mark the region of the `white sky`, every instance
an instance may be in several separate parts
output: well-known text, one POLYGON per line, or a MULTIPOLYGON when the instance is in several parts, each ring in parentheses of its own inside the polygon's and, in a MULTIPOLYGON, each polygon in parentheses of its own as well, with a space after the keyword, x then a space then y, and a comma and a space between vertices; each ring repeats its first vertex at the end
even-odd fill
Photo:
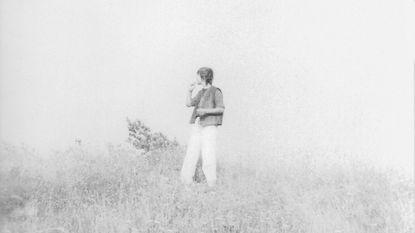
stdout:
POLYGON ((414 141, 413 132, 415 5, 411 0, 361 0, 338 1, 327 0, 255 1, 200 1, 74 0, 70 1, 58 0, 0 0, 0 140, 12 143, 25 143, 43 150, 64 146, 79 138, 86 142, 121 142, 127 138, 126 117, 141 119, 155 131, 160 131, 184 144, 189 136, 189 122, 191 110, 184 106, 187 85, 195 79, 195 72, 201 66, 211 66, 216 73, 214 84, 223 90, 226 109, 224 123, 219 132, 219 154, 223 157, 267 158, 297 152, 355 155, 374 160, 384 165, 413 169, 414 141))

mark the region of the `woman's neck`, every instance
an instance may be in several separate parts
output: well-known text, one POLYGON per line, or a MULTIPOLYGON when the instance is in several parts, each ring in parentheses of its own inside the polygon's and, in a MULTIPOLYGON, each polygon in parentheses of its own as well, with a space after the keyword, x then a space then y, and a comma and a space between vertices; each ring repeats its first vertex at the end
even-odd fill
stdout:
POLYGON ((205 84, 201 87, 204 89, 206 89, 210 87, 212 85, 210 84, 205 84))

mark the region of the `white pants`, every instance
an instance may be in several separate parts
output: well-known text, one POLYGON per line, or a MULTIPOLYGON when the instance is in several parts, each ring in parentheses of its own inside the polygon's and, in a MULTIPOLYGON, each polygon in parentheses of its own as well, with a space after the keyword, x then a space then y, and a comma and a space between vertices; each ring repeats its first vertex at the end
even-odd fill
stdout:
POLYGON ((187 150, 181 171, 181 181, 185 184, 189 184, 193 183, 193 177, 195 173, 197 163, 201 152, 202 158, 202 169, 206 178, 207 182, 209 186, 214 186, 216 183, 216 144, 217 126, 215 125, 204 126, 204 127, 199 124, 199 118, 197 117, 195 122, 192 128, 191 135, 187 146, 187 150))

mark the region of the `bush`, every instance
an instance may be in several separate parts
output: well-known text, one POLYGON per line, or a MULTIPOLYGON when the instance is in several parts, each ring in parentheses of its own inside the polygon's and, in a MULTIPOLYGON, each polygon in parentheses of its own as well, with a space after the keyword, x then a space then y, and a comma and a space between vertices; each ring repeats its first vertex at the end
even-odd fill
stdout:
POLYGON ((166 149, 170 147, 175 147, 179 145, 176 139, 172 140, 168 139, 168 137, 163 134, 159 132, 153 133, 150 128, 145 125, 139 120, 131 121, 127 118, 128 127, 129 135, 128 140, 136 149, 143 150, 146 152, 163 149, 166 149))

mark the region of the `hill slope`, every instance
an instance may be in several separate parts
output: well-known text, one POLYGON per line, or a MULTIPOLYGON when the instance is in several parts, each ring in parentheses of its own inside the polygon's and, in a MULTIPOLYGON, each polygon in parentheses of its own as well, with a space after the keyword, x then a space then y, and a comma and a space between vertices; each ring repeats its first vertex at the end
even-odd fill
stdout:
POLYGON ((110 146, 105 150, 96 150, 77 146, 57 153, 53 158, 43 160, 32 151, 3 144, 1 148, 0 192, 1 218, 1 232, 72 232, 77 233, 130 232, 269 232, 362 233, 366 232, 377 233, 389 232, 406 233, 413 232, 413 182, 392 174, 385 174, 365 167, 347 168, 335 165, 321 170, 310 169, 297 163, 276 165, 274 170, 260 172, 250 169, 220 163, 218 170, 218 185, 215 192, 209 192, 203 182, 186 189, 179 182, 179 172, 184 154, 183 148, 178 147, 173 149, 143 154, 132 148, 125 146, 110 146))

